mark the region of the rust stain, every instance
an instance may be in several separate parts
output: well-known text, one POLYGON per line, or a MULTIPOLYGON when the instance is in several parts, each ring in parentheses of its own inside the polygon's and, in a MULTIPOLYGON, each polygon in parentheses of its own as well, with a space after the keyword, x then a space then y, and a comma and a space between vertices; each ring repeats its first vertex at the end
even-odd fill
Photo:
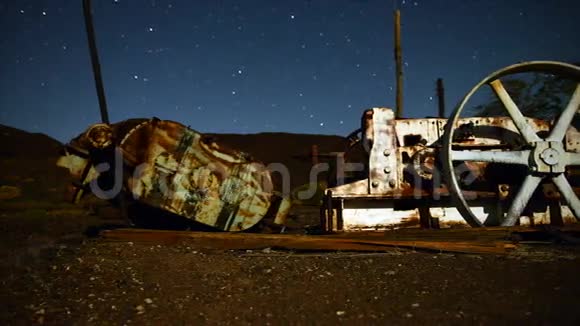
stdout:
MULTIPOLYGON (((89 155, 86 159, 68 151, 59 161, 59 165, 66 167, 79 182, 81 189, 100 176, 93 166, 94 155, 113 147, 120 148, 124 159, 123 188, 141 203, 162 209, 218 229, 228 231, 241 231, 250 228, 263 219, 273 204, 274 198, 270 173, 263 164, 252 160, 248 154, 228 148, 199 133, 173 121, 152 120, 126 121, 109 126, 101 124, 93 125, 83 134, 71 141, 69 146, 89 155)), ((283 221, 288 212, 286 207, 276 215, 278 221, 283 221)))
MULTIPOLYGON (((408 226, 418 224, 411 220, 419 217, 413 209, 425 204, 425 200, 449 200, 450 194, 446 185, 445 174, 442 168, 442 143, 447 119, 437 118, 415 119, 395 119, 392 115, 392 110, 385 108, 374 108, 363 113, 361 130, 362 140, 369 158, 365 163, 367 173, 367 178, 328 189, 325 204, 321 212, 321 224, 329 230, 340 230, 343 224, 348 223, 348 228, 361 229, 380 229, 385 226, 377 224, 380 218, 369 216, 365 219, 358 216, 348 221, 341 220, 343 209, 335 205, 340 201, 358 203, 357 209, 364 211, 372 206, 367 207, 368 201, 382 201, 386 207, 399 204, 410 209, 408 217, 401 212, 388 221, 390 227, 408 226)), ((458 162, 456 166, 456 174, 464 197, 478 207, 482 219, 487 219, 489 212, 490 202, 511 199, 510 186, 517 185, 522 166, 506 166, 501 164, 474 161, 458 162)), ((480 151, 500 151, 521 149, 525 142, 510 117, 474 117, 458 119, 455 125, 455 133, 452 145, 454 149, 480 151)), ((552 122, 533 118, 526 118, 533 131, 544 137, 550 130, 552 122)), ((568 131, 566 135, 566 150, 580 152, 580 142, 575 142, 572 138, 577 138, 578 132, 568 131)), ((561 200, 558 192, 544 188, 544 198, 550 200, 561 200)), ((468 225, 461 219, 441 221, 441 226, 468 225)), ((567 172, 569 177, 577 173, 578 168, 570 168, 567 172)), ((443 202, 441 207, 454 207, 452 202, 443 202)))

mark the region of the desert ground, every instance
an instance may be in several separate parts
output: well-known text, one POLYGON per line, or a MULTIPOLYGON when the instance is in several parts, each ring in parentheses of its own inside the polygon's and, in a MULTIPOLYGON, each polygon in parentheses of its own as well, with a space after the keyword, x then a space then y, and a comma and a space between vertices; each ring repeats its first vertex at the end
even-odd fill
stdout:
MULTIPOLYGON (((454 253, 399 249, 382 252, 318 251, 282 250, 268 247, 246 250, 201 249, 186 240, 174 243, 130 241, 113 241, 99 236, 99 231, 125 226, 120 212, 105 202, 89 199, 78 205, 67 203, 62 193, 70 181, 66 172, 54 166, 61 144, 41 134, 32 134, 8 127, 0 127, 0 224, 1 302, 0 323, 7 325, 50 324, 146 325, 171 324, 319 324, 323 325, 346 324, 548 324, 579 325, 580 317, 577 302, 580 292, 580 247, 566 242, 528 244, 503 255, 454 253)), ((300 176, 309 169, 308 150, 313 143, 318 144, 321 152, 340 151, 343 145, 341 137, 280 134, 245 135, 227 135, 222 138, 235 147, 251 153, 266 163, 281 160, 300 176)), ((295 231, 317 222, 318 210, 315 206, 296 207, 292 216, 295 231)), ((294 186, 305 183, 305 178, 296 180, 294 186)))

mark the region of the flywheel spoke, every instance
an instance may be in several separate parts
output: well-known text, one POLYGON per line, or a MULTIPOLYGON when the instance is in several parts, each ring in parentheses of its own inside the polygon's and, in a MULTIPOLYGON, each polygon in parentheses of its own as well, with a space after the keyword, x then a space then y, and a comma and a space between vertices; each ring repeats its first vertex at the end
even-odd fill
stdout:
POLYGON ((524 181, 519 191, 514 199, 508 212, 505 218, 502 222, 502 226, 513 226, 520 217, 527 205, 534 192, 542 179, 542 177, 532 175, 528 175, 524 181))
POLYGON ((490 85, 508 112, 514 123, 516 127, 520 133, 528 143, 541 140, 536 134, 526 119, 505 89, 503 85, 498 78, 490 83, 490 85))
POLYGON ((575 91, 570 100, 567 106, 562 113, 553 129, 550 134, 547 140, 556 141, 563 141, 567 130, 569 127, 575 115, 580 108, 580 83, 576 87, 575 91))
POLYGON ((568 152, 566 152, 567 160, 566 166, 567 165, 580 165, 580 153, 568 152))
MULTIPOLYGON (((485 77, 469 90, 452 113, 446 125, 442 140, 442 157, 446 181, 458 210, 468 224, 473 227, 493 225, 499 220, 503 226, 514 226, 530 206, 538 206, 529 204, 543 179, 551 178, 561 193, 562 202, 566 201, 580 222, 580 200, 573 190, 572 186, 565 177, 566 166, 580 165, 580 150, 575 154, 564 142, 567 133, 575 119, 575 115, 580 108, 580 67, 566 63, 551 61, 534 61, 515 64, 498 70, 485 77), (543 124, 535 126, 518 107, 517 98, 510 96, 501 80, 521 73, 548 73, 573 81, 575 90, 559 117, 552 123, 550 132, 544 137, 543 124), (519 151, 502 153, 499 149, 483 148, 481 152, 473 151, 468 147, 463 148, 459 146, 455 132, 465 123, 462 117, 463 111, 473 107, 472 100, 480 89, 489 86, 497 99, 506 110, 505 116, 509 116, 513 124, 499 126, 503 130, 498 133, 503 143, 509 143, 507 129, 520 133, 518 137, 527 143, 519 151), (488 212, 491 216, 485 217, 486 211, 480 212, 469 205, 476 202, 467 200, 463 190, 463 174, 457 174, 458 165, 461 161, 468 162, 497 163, 497 165, 517 165, 529 173, 519 186, 514 184, 516 190, 510 194, 511 199, 503 212, 488 212), (542 133, 540 138, 540 128, 542 133)), ((485 174, 483 179, 498 184, 502 196, 504 189, 501 184, 507 181, 511 186, 510 180, 494 173, 485 174)), ((482 120, 480 126, 496 126, 489 120, 482 120)), ((480 191, 479 184, 473 184, 469 190, 480 191)), ((467 168, 480 167, 480 164, 470 164, 467 168)), ((528 90, 531 95, 534 90, 528 85, 528 90)), ((499 195, 500 205, 504 202, 499 195)), ((478 202, 484 207, 489 204, 478 202)))
POLYGON ((457 150, 453 150, 451 157, 453 161, 475 161, 482 162, 499 163, 523 165, 528 166, 529 162, 530 150, 515 151, 485 151, 457 150))
POLYGON ((574 191, 564 174, 560 174, 552 178, 554 183, 559 190, 561 194, 564 198, 569 207, 576 218, 576 219, 580 220, 580 201, 574 191))

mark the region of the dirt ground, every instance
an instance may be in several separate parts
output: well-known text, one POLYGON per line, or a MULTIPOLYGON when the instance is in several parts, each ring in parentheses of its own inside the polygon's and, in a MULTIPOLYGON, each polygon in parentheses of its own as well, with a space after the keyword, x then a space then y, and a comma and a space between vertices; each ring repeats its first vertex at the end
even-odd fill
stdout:
POLYGON ((185 243, 173 245, 107 241, 94 235, 97 228, 119 222, 101 218, 74 207, 63 207, 22 212, 11 207, 4 207, 1 214, 1 301, 0 321, 4 324, 236 324, 329 324, 344 323, 367 324, 511 324, 515 322, 538 324, 579 324, 580 313, 576 308, 580 287, 577 276, 580 269, 580 253, 577 247, 555 246, 528 246, 506 256, 455 254, 402 251, 383 253, 323 252, 293 252, 268 249, 247 251, 198 250, 185 243))
MULTIPOLYGON (((140 324, 319 324, 323 325, 346 324, 560 324, 579 325, 580 317, 577 302, 580 292, 580 251, 577 245, 527 245, 506 256, 455 254, 397 250, 385 253, 325 252, 295 252, 270 249, 232 251, 197 249, 187 242, 172 245, 108 240, 95 236, 98 230, 119 224, 118 212, 98 203, 74 206, 59 199, 65 179, 49 169, 54 160, 44 156, 26 159, 14 156, 0 160, 0 185, 17 186, 22 192, 17 198, 0 200, 0 305, 0 323, 6 325, 49 324, 140 324)), ((302 209, 295 223, 309 224, 316 220, 316 209, 302 209)))

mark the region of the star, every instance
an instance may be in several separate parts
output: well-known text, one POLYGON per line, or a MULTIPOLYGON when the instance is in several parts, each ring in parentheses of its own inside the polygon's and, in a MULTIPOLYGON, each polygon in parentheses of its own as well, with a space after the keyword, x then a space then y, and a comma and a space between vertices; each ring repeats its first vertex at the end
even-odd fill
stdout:
MULTIPOLYGON (((392 55, 393 32, 391 6, 383 1, 354 0, 338 1, 325 7, 310 0, 297 4, 249 1, 211 1, 204 5, 197 1, 147 0, 141 6, 131 1, 92 1, 96 36, 107 93, 111 93, 112 120, 120 119, 127 113, 139 117, 156 115, 169 104, 167 117, 212 132, 237 132, 246 127, 249 132, 260 132, 265 124, 282 132, 310 133, 318 130, 341 135, 348 126, 357 124, 362 110, 395 102, 395 67, 392 55), (126 105, 120 105, 118 97, 126 98, 126 105), (140 101, 141 95, 147 95, 145 106, 140 101), (220 123, 217 117, 226 117, 226 123, 220 123)), ((403 10, 403 65, 408 94, 406 116, 415 118, 429 115, 437 102, 432 83, 438 76, 436 66, 444 68, 445 78, 449 80, 448 96, 453 99, 462 97, 462 83, 518 60, 528 61, 540 58, 569 58, 574 56, 573 17, 555 6, 538 6, 504 1, 492 6, 471 4, 456 6, 452 14, 447 6, 434 5, 422 0, 396 0, 394 7, 403 10), (468 30, 454 19, 454 14, 474 20, 468 30), (534 17, 542 17, 542 26, 522 23, 534 17), (529 39, 545 40, 545 44, 530 44, 529 39), (433 54, 420 49, 437 49, 433 54), (496 46, 517 42, 516 46, 496 46)), ((69 89, 82 106, 95 105, 71 88, 85 86, 67 82, 79 77, 79 71, 90 77, 90 63, 85 36, 69 30, 68 24, 82 19, 82 13, 71 9, 64 0, 54 0, 35 4, 30 1, 21 1, 2 10, 9 26, 23 27, 3 31, 15 35, 0 40, 5 60, 0 65, 2 83, 39 93, 39 99, 25 99, 23 105, 28 112, 36 113, 49 90, 69 89)), ((14 110, 0 122, 31 129, 39 114, 24 114, 24 109, 19 113, 14 110)), ((69 120, 53 122, 42 131, 67 142, 74 134, 69 120)), ((50 113, 56 117, 67 103, 50 92, 50 113)), ((10 104, 20 103, 16 93, 8 92, 6 101, 10 104)), ((82 113, 77 112, 73 119, 80 122, 82 113)), ((575 0, 560 0, 573 5, 575 0)))

